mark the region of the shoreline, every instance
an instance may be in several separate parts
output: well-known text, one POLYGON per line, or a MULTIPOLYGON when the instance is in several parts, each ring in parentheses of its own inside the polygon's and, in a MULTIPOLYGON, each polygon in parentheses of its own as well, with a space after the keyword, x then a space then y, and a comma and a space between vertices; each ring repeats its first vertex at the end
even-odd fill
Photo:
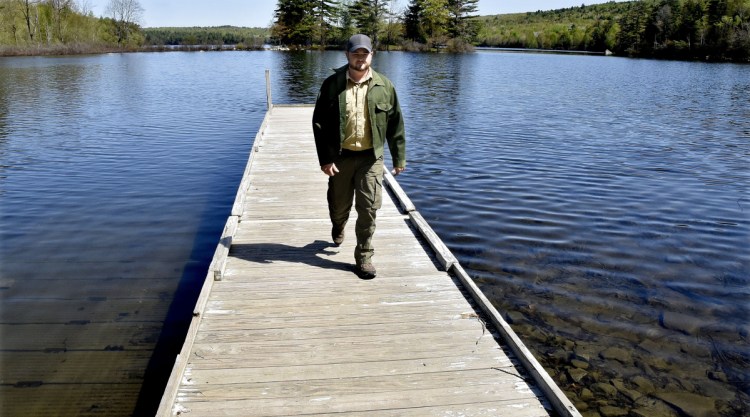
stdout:
MULTIPOLYGON (((113 53, 158 52, 245 51, 260 51, 265 50, 278 51, 301 50, 320 50, 316 48, 290 48, 282 46, 250 46, 238 44, 234 45, 146 45, 138 47, 124 47, 90 44, 64 45, 23 47, 0 45, 0 57, 29 57, 89 55, 113 53)), ((703 59, 696 57, 689 59, 669 58, 650 56, 624 56, 592 51, 516 48, 475 46, 473 51, 517 53, 546 54, 586 55, 595 56, 612 56, 638 59, 671 60, 686 62, 702 62, 719 63, 750 64, 750 61, 743 61, 724 59, 720 57, 708 56, 703 59)), ((385 52, 405 49, 392 46, 379 52, 385 52)), ((465 52, 447 52, 451 53, 467 53, 465 52)), ((439 50, 436 53, 446 53, 439 50)))
POLYGON ((233 45, 156 45, 136 47, 116 47, 101 45, 55 45, 57 46, 33 47, 28 47, 24 48, 11 46, 0 46, 0 57, 19 57, 64 56, 89 55, 115 53, 156 52, 164 52, 181 51, 185 52, 208 51, 264 50, 266 48, 260 47, 241 46, 233 45))

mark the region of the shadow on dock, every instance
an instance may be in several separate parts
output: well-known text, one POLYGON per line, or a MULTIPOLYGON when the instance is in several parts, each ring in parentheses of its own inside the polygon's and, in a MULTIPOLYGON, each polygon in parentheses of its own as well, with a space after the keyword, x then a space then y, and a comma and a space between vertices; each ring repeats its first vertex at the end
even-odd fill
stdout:
POLYGON ((329 249, 336 246, 333 243, 319 240, 313 242, 301 247, 282 244, 271 243, 253 244, 236 244, 232 245, 230 254, 234 257, 250 262, 266 264, 278 262, 286 262, 299 263, 323 269, 347 271, 352 271, 353 267, 352 264, 328 259, 321 256, 332 256, 339 253, 329 249))

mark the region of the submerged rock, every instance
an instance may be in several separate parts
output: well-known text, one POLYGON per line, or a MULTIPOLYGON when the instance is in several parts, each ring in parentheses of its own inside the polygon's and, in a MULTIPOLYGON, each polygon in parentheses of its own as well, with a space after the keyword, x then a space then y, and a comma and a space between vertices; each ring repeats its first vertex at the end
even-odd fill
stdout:
POLYGON ((611 382, 621 394, 627 398, 632 402, 635 402, 643 396, 644 394, 636 390, 633 390, 625 386, 625 384, 622 380, 618 379, 611 380, 611 382))
POLYGON ((719 413, 716 409, 716 402, 713 398, 707 397, 701 395, 684 392, 662 392, 654 394, 656 397, 674 407, 687 416, 692 417, 719 417, 719 413))
POLYGON ((588 369, 589 367, 589 362, 578 359, 573 359, 570 361, 571 365, 575 367, 575 368, 584 369, 588 369))
POLYGON ((655 391, 655 387, 653 383, 649 380, 641 376, 634 376, 630 381, 637 389, 640 392, 644 394, 650 394, 655 391))
POLYGON ((692 357, 697 358, 710 358, 712 353, 710 347, 704 343, 699 343, 696 339, 695 343, 684 343, 680 345, 680 350, 688 354, 692 357))
POLYGON ((704 381, 700 384, 700 393, 711 398, 718 400, 730 402, 737 400, 737 392, 732 389, 728 389, 726 383, 719 382, 712 380, 704 381))
POLYGON ((611 347, 606 349, 599 354, 601 358, 609 360, 615 360, 621 363, 626 364, 632 363, 632 357, 631 352, 622 348, 615 347, 611 347))
POLYGON ((646 339, 637 346, 650 354, 657 354, 661 352, 664 348, 663 344, 658 343, 651 339, 646 339))
POLYGON ((600 408, 599 410, 600 414, 604 417, 614 417, 627 416, 629 412, 625 409, 608 405, 600 408))
POLYGON ((664 311, 660 320, 663 327, 672 330, 678 331, 690 335, 696 335, 701 331, 700 321, 695 317, 690 315, 668 311, 664 311))
POLYGON ((506 313, 506 320, 511 324, 517 324, 524 323, 526 320, 525 316, 521 313, 517 311, 511 311, 506 313))
POLYGON ((584 377, 588 375, 588 372, 582 369, 578 368, 568 368, 567 372, 569 379, 577 383, 581 381, 584 377))
POLYGON ((727 375, 723 372, 719 371, 709 371, 707 376, 713 380, 714 380, 727 383, 728 381, 727 375))
POLYGON ((650 397, 643 397, 635 404, 635 408, 631 412, 634 416, 641 417, 679 417, 677 411, 666 403, 656 398, 650 397))
POLYGON ((593 384, 591 388, 594 392, 605 395, 608 398, 612 398, 616 396, 617 392, 616 388, 610 384, 598 382, 593 384))
POLYGON ((655 369, 659 371, 666 371, 670 369, 670 365, 664 358, 660 357, 652 357, 647 365, 651 368, 655 369))

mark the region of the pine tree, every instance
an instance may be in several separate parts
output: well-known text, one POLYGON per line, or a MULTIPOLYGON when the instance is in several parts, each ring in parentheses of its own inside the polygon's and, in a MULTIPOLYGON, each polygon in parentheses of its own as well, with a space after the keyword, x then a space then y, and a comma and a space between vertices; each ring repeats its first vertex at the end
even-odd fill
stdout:
POLYGON ((680 9, 676 31, 674 36, 679 40, 686 43, 688 50, 692 50, 696 46, 696 43, 700 43, 701 37, 698 27, 703 15, 702 6, 697 0, 687 0, 683 1, 680 9))
POLYGON ((313 11, 317 24, 315 28, 318 34, 319 46, 321 49, 325 48, 327 41, 327 36, 334 20, 336 18, 339 7, 338 1, 334 0, 314 0, 314 7, 313 11))
POLYGON ((470 19, 477 16, 478 6, 478 0, 448 0, 449 22, 448 29, 448 33, 451 38, 459 39, 465 42, 471 42, 475 37, 477 32, 477 28, 470 19))
POLYGON ((351 15, 359 32, 367 35, 371 37, 373 42, 374 47, 377 47, 379 40, 379 34, 383 20, 387 13, 387 1, 383 0, 356 0, 350 8, 351 15))
POLYGON ((641 0, 630 4, 626 12, 620 20, 619 24, 622 29, 618 37, 617 46, 618 50, 635 56, 641 52, 647 20, 646 6, 641 0))
POLYGON ((272 35, 282 43, 293 45, 307 45, 311 44, 314 30, 316 23, 314 12, 316 4, 316 0, 279 0, 275 14, 276 20, 272 29, 272 35))
POLYGON ((726 49, 728 42, 728 31, 726 25, 723 21, 727 11, 727 0, 708 0, 706 3, 707 30, 708 44, 713 47, 719 49, 726 49))
POLYGON ((417 42, 424 42, 425 38, 421 30, 420 21, 421 23, 422 9, 420 0, 411 0, 411 1, 404 15, 404 22, 405 38, 417 42))
POLYGON ((339 35, 342 40, 348 38, 355 33, 354 23, 354 19, 351 12, 352 4, 352 0, 342 0, 342 1, 337 12, 337 16, 339 35))

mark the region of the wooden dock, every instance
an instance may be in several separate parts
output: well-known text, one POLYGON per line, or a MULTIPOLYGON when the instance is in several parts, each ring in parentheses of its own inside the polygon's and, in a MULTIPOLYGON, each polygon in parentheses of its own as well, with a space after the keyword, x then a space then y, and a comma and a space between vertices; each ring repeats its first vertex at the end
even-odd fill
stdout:
POLYGON ((311 127, 312 106, 271 106, 257 136, 237 197, 195 309, 193 322, 159 407, 158 416, 284 416, 307 415, 408 416, 581 416, 480 292, 408 200, 389 173, 386 178, 389 194, 378 214, 374 261, 379 273, 374 280, 361 280, 353 271, 354 211, 342 247, 332 245, 326 202, 327 177, 319 171, 311 127))

